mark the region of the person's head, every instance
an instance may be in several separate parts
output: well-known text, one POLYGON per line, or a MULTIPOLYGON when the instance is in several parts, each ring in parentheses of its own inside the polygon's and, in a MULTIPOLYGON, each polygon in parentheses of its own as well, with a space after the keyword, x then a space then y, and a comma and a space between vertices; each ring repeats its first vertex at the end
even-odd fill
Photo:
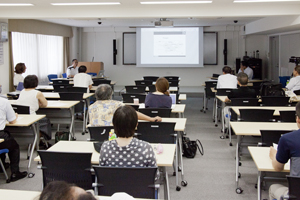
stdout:
POLYGON ((248 82, 248 75, 245 73, 242 72, 238 74, 237 77, 238 84, 241 86, 247 86, 248 82))
POLYGON ((72 61, 72 65, 73 67, 77 67, 78 63, 78 60, 77 59, 73 59, 72 61))
POLYGON ((136 128, 138 122, 138 118, 137 114, 135 110, 132 106, 126 105, 118 108, 115 112, 113 118, 113 125, 115 133, 118 136, 116 137, 124 138, 128 138, 133 136, 135 132, 135 128, 136 128))
POLYGON ((24 80, 23 85, 25 89, 34 88, 36 88, 38 85, 38 77, 35 75, 30 75, 26 76, 24 80))
POLYGON ((113 91, 110 85, 106 84, 100 84, 97 88, 95 92, 96 100, 110 100, 112 98, 113 92, 113 91))
POLYGON ((17 74, 21 74, 25 72, 26 71, 26 67, 24 63, 18 63, 15 67, 15 73, 17 74))
POLYGON ((223 74, 230 74, 231 72, 231 68, 228 66, 224 66, 222 70, 223 72, 223 74))
POLYGON ((166 78, 162 77, 161 77, 157 79, 156 82, 155 86, 157 91, 169 96, 169 82, 166 78))
POLYGON ((78 72, 81 73, 85 73, 87 71, 87 67, 83 65, 82 65, 78 68, 78 72))
POLYGON ((294 68, 293 75, 295 76, 299 76, 300 74, 300 65, 298 65, 294 68))
POLYGON ((248 62, 246 61, 242 61, 241 64, 240 68, 241 66, 244 70, 245 69, 248 67, 248 62))

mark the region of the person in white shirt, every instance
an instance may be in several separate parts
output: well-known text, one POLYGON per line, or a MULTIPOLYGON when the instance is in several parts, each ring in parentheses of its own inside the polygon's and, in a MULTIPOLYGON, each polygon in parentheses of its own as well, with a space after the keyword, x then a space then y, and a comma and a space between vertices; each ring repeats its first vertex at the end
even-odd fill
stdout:
POLYGON ((224 68, 223 66, 222 72, 223 70, 223 75, 218 76, 217 89, 225 88, 229 88, 236 89, 237 87, 237 77, 231 74, 231 68, 229 66, 225 66, 224 68))
POLYGON ((83 65, 79 67, 78 71, 79 73, 75 75, 73 80, 74 82, 74 86, 77 87, 83 87, 88 88, 88 93, 89 91, 92 87, 93 82, 91 76, 87 74, 86 75, 87 67, 83 65))
POLYGON ((22 73, 25 73, 26 69, 26 67, 24 63, 18 63, 15 67, 15 73, 13 81, 14 85, 15 86, 17 87, 19 83, 19 82, 23 82, 24 80, 24 76, 23 78, 22 73))
POLYGON ((248 75, 248 79, 251 80, 252 80, 253 76, 253 70, 249 67, 247 62, 246 61, 242 61, 241 64, 240 68, 238 72, 239 73, 241 73, 242 72, 247 74, 248 75))
POLYGON ((78 66, 77 68, 78 64, 78 60, 77 59, 73 59, 72 61, 72 65, 68 67, 66 73, 67 73, 67 77, 69 78, 73 78, 78 72, 78 66))
POLYGON ((289 83, 286 86, 287 89, 292 91, 299 90, 300 90, 300 65, 298 65, 294 68, 293 75, 294 77, 290 79, 289 83))

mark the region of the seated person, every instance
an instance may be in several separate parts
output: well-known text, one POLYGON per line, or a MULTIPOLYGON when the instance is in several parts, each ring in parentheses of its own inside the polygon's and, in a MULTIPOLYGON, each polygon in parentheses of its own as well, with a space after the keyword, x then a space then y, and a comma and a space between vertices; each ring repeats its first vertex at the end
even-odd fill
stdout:
MULTIPOLYGON (((112 120, 115 110, 120 107, 124 105, 122 102, 110 99, 112 98, 113 91, 110 85, 106 84, 100 84, 97 88, 95 92, 96 99, 97 101, 93 104, 89 106, 89 114, 90 124, 93 126, 112 126, 112 120)), ((153 122, 157 121, 161 121, 162 119, 158 116, 153 118, 136 111, 138 116, 139 121, 140 120, 144 120, 153 122)))
POLYGON ((113 124, 115 133, 118 137, 114 140, 104 142, 101 148, 100 153, 100 160, 99 162, 100 166, 128 167, 156 167, 156 161, 155 154, 151 145, 147 142, 139 140, 133 137, 138 123, 138 118, 136 112, 133 107, 126 105, 118 108, 115 112, 113 118, 113 124), (109 151, 113 148, 113 152, 109 151), (125 157, 122 155, 128 155, 125 157))
POLYGON ((242 72, 247 74, 248 75, 248 79, 251 80, 252 80, 253 76, 253 72, 252 68, 250 68, 247 61, 242 61, 241 64, 240 68, 238 72, 238 74, 242 72))
POLYGON ((67 76, 67 78, 73 78, 77 73, 78 75, 78 61, 77 59, 73 59, 72 61, 72 65, 68 67, 66 72, 67 76))
POLYGON ((86 73, 87 69, 86 66, 83 65, 79 67, 78 71, 79 73, 75 75, 73 80, 74 82, 74 86, 77 87, 83 87, 88 88, 88 94, 89 92, 89 91, 92 87, 93 82, 91 76, 87 74, 86 73))
POLYGON ((163 77, 161 77, 156 80, 155 88, 156 86, 156 92, 150 93, 146 96, 145 103, 145 107, 148 108, 171 108, 172 104, 172 100, 169 94, 169 83, 167 79, 163 77))
POLYGON ((49 183, 48 183, 46 187, 43 190, 39 197, 39 200, 96 200, 96 198, 89 192, 87 192, 81 188, 76 186, 72 184, 70 184, 64 181, 54 181, 49 183))
POLYGON ((231 88, 233 89, 237 88, 237 77, 231 74, 231 68, 229 66, 225 66, 224 68, 223 66, 222 72, 223 70, 223 75, 220 75, 218 78, 217 87, 215 88, 219 89, 226 88, 231 88))
MULTIPOLYGON (((14 140, 14 139, 8 132, 4 131, 6 124, 6 120, 11 124, 13 124, 17 122, 18 115, 15 113, 11 105, 7 99, 1 98, 0 99, 0 138, 4 139, 4 141, 0 143, 0 149, 8 149, 9 151, 8 155, 10 160, 11 175, 10 180, 13 182, 23 178, 27 176, 27 172, 26 171, 22 172, 19 171, 20 151, 18 143, 14 140)), ((9 164, 5 162, 5 154, 1 154, 1 158, 3 165, 4 163, 5 168, 8 168, 9 164)))
POLYGON ((14 86, 17 87, 19 83, 19 82, 23 82, 24 80, 24 76, 23 78, 22 73, 25 73, 26 69, 26 67, 24 63, 18 63, 15 67, 15 73, 13 81, 14 82, 14 86))
MULTIPOLYGON (((272 160, 272 164, 275 170, 279 172, 283 170, 285 165, 291 157, 300 157, 300 106, 300 102, 298 102, 296 106, 296 122, 299 129, 295 131, 282 135, 279 141, 277 151, 272 147, 270 147, 270 151, 269 155, 271 160, 272 160)), ((280 199, 281 195, 284 195, 288 193, 288 187, 286 187, 280 184, 272 184, 269 189, 269 199, 280 199)))
POLYGON ((287 89, 292 91, 299 90, 300 90, 300 65, 298 65, 294 68, 293 73, 293 75, 294 77, 290 79, 289 83, 286 86, 287 89))

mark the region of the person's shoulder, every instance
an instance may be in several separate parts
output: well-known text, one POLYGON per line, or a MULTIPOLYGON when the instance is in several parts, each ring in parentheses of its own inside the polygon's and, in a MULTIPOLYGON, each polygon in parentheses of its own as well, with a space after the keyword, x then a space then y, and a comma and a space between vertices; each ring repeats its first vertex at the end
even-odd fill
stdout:
POLYGON ((138 146, 143 147, 149 147, 152 145, 150 143, 142 140, 136 139, 138 138, 133 138, 132 141, 134 143, 138 146))
POLYGON ((68 69, 72 69, 73 68, 74 70, 74 67, 72 65, 67 68, 68 69))
POLYGON ((9 99, 7 99, 0 97, 0 100, 1 104, 10 104, 8 100, 9 99))

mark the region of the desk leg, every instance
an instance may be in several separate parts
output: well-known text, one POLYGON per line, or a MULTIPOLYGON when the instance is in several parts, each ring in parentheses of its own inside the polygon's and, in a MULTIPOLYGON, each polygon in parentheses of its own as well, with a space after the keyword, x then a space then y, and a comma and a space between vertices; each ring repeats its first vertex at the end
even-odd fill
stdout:
POLYGON ((34 136, 34 141, 31 148, 31 151, 28 163, 28 177, 31 178, 35 175, 35 174, 30 171, 31 162, 33 158, 33 152, 35 148, 36 144, 37 146, 40 144, 37 144, 37 139, 39 136, 39 123, 33 123, 31 126, 33 130, 34 136))
POLYGON ((229 145, 232 146, 232 140, 231 133, 232 135, 231 130, 231 126, 230 122, 231 118, 231 108, 229 108, 228 110, 229 112, 228 113, 229 117, 228 115, 229 119, 228 128, 229 138, 230 142, 229 145))
POLYGON ((225 121, 224 116, 224 112, 225 104, 226 103, 222 102, 222 106, 221 110, 222 108, 221 112, 222 110, 221 114, 222 126, 222 131, 224 134, 225 130, 225 126, 224 128, 225 124, 224 126, 224 119, 225 121))
POLYGON ((179 187, 179 182, 178 177, 179 179, 178 170, 178 165, 179 167, 178 162, 179 164, 178 160, 179 162, 178 158, 179 154, 178 156, 178 139, 179 135, 177 132, 176 144, 175 155, 176 153, 175 157, 176 161, 175 159, 175 166, 176 182, 176 191, 180 191, 181 189, 180 185, 179 187))
POLYGON ((241 194, 243 191, 239 186, 239 147, 241 139, 242 136, 237 135, 239 136, 237 136, 236 152, 236 192, 237 194, 241 194))
POLYGON ((212 118, 214 122, 215 116, 215 108, 216 106, 215 105, 216 101, 215 103, 216 99, 217 98, 214 98, 213 105, 213 111, 212 118))
POLYGON ((218 121, 218 107, 217 109, 218 105, 218 100, 219 99, 215 98, 215 127, 219 126, 218 125, 217 123, 218 121))
POLYGON ((74 125, 75 127, 74 112, 75 106, 74 106, 70 108, 71 118, 70 133, 69 138, 69 142, 72 136, 72 139, 76 139, 75 136, 75 129, 74 125))
POLYGON ((86 118, 86 108, 87 102, 88 101, 84 100, 84 107, 83 120, 83 125, 82 134, 85 134, 85 130, 86 118))
POLYGON ((182 134, 183 136, 184 132, 178 132, 179 138, 178 137, 179 151, 179 155, 181 166, 181 185, 185 187, 186 185, 187 187, 187 182, 184 178, 184 171, 183 164, 182 149, 182 134))
POLYGON ((206 93, 204 88, 203 104, 203 106, 202 110, 199 111, 206 113, 206 106, 207 108, 206 101, 206 93))
POLYGON ((164 199, 166 200, 170 200, 169 184, 167 170, 166 172, 166 167, 161 167, 162 171, 163 178, 164 190, 164 199))
POLYGON ((86 105, 87 103, 86 107, 87 109, 85 110, 87 110, 85 118, 85 125, 84 132, 87 133, 86 129, 88 120, 89 118, 89 112, 90 98, 87 98, 86 101, 86 105))
POLYGON ((258 175, 257 182, 258 180, 257 184, 257 188, 258 200, 262 199, 261 198, 261 173, 262 175, 261 171, 258 171, 258 175))

